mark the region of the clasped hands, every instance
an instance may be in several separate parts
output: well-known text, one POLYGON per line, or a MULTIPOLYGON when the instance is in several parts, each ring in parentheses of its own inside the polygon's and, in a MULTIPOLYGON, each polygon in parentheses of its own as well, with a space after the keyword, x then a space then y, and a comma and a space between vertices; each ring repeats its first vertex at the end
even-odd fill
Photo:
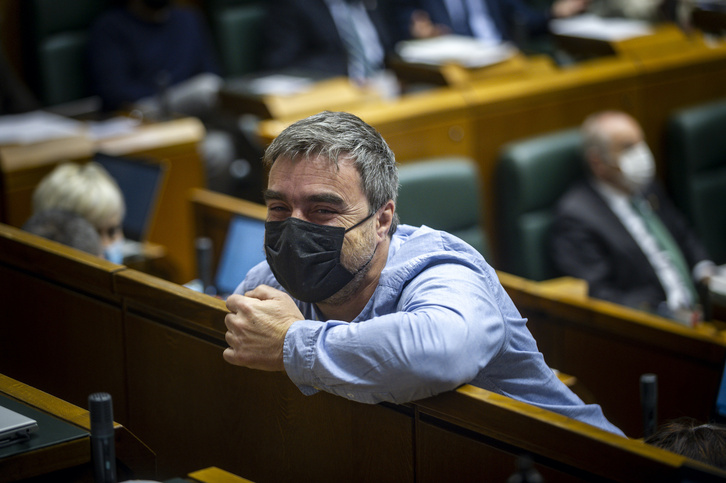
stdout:
POLYGON ((283 356, 283 348, 285 336, 290 326, 295 322, 304 318, 292 299, 285 293, 266 285, 261 285, 243 295, 231 295, 225 303, 230 313, 225 316, 226 333, 225 338, 229 346, 222 355, 228 363, 268 371, 284 371, 283 356))

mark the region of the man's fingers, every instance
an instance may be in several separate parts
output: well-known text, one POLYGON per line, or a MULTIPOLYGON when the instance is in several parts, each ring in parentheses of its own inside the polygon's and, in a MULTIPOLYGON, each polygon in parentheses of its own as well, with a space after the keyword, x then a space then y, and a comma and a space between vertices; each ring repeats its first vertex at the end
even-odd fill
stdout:
POLYGON ((235 351, 233 348, 229 347, 228 348, 224 350, 223 355, 224 360, 229 363, 235 365, 239 365, 239 364, 236 360, 235 355, 235 351))
POLYGON ((226 305, 227 309, 231 312, 237 312, 241 303, 244 299, 244 296, 237 294, 233 294, 228 297, 226 301, 226 305))
POLYGON ((267 285, 260 285, 255 288, 245 293, 245 296, 262 300, 279 299, 285 296, 285 293, 281 291, 267 285))

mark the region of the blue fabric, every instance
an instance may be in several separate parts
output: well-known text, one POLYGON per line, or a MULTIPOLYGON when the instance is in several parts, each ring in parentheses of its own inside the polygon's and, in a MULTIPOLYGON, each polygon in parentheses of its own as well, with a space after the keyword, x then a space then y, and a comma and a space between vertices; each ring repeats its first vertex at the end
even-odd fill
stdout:
MULTIPOLYGON (((338 75, 347 76, 349 59, 342 39, 339 34, 333 17, 329 8, 324 0, 268 0, 268 14, 264 27, 263 60, 264 68, 270 70, 291 69, 331 76, 338 75)), ((395 40, 390 32, 382 2, 365 2, 366 9, 378 35, 384 55, 392 50, 395 40)))
MULTIPOLYGON (((504 40, 514 40, 515 34, 513 30, 515 20, 521 23, 528 34, 533 36, 548 33, 549 12, 531 7, 523 0, 481 0, 486 3, 486 7, 493 23, 504 40)), ((443 0, 390 0, 394 11, 396 20, 401 28, 407 29, 410 21, 412 12, 417 9, 427 11, 433 23, 449 27, 453 33, 470 37, 472 34, 468 27, 460 28, 454 25, 443 0)))
POLYGON ((157 94, 157 77, 163 70, 169 74, 169 85, 174 85, 201 73, 219 73, 211 40, 202 17, 195 10, 188 8, 173 8, 166 22, 154 23, 142 21, 124 8, 115 8, 101 15, 94 23, 90 31, 89 52, 89 66, 94 92, 100 96, 105 110, 115 110, 143 98, 157 94))
MULTIPOLYGON (((467 383, 574 418, 618 434, 623 434, 606 420, 599 405, 586 405, 560 381, 546 364, 522 318, 499 282, 495 272, 476 250, 452 235, 425 227, 417 228, 402 224, 392 238, 386 266, 381 274, 378 286, 365 308, 351 323, 332 320, 320 321, 313 304, 297 302, 306 320, 296 322, 289 329, 284 342, 284 362, 287 374, 303 393, 309 395, 322 390, 364 403, 387 401, 402 403, 427 397, 450 390, 467 383)), ((264 261, 251 270, 235 292, 241 293, 265 283, 282 290, 264 261)))

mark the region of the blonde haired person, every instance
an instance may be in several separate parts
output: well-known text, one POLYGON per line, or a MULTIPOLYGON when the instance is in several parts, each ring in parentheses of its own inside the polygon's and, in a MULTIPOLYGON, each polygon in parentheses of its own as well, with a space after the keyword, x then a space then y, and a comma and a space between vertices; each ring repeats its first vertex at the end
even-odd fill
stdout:
POLYGON ((95 227, 101 239, 105 258, 116 263, 122 263, 121 247, 123 240, 122 223, 125 213, 125 205, 122 193, 116 182, 102 166, 94 162, 82 164, 68 162, 59 165, 40 182, 33 195, 33 213, 51 209, 65 210, 84 217, 95 227))

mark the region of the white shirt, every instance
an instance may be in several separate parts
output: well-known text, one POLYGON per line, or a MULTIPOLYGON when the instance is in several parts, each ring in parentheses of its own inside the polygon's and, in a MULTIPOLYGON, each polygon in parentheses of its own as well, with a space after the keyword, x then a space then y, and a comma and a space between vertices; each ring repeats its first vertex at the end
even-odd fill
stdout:
POLYGON ((633 208, 629 197, 620 191, 599 180, 594 180, 593 185, 597 192, 601 195, 644 253, 654 270, 665 292, 668 308, 672 311, 682 308, 692 307, 695 302, 692 298, 689 289, 683 285, 677 270, 673 265, 666 251, 661 248, 656 239, 647 228, 643 219, 633 208))
POLYGON ((461 25, 468 22, 468 26, 475 38, 490 43, 497 44, 502 42, 502 38, 500 33, 494 24, 489 13, 485 0, 445 0, 445 4, 450 17, 453 23, 461 25))
MULTIPOLYGON (((328 6, 341 38, 349 32, 345 32, 351 23, 360 41, 366 59, 374 72, 382 69, 384 58, 384 51, 377 30, 372 22, 362 1, 349 3, 342 0, 324 0, 328 6)), ((349 55, 349 77, 356 79, 365 78, 365 74, 361 70, 361 66, 354 64, 349 55)))

